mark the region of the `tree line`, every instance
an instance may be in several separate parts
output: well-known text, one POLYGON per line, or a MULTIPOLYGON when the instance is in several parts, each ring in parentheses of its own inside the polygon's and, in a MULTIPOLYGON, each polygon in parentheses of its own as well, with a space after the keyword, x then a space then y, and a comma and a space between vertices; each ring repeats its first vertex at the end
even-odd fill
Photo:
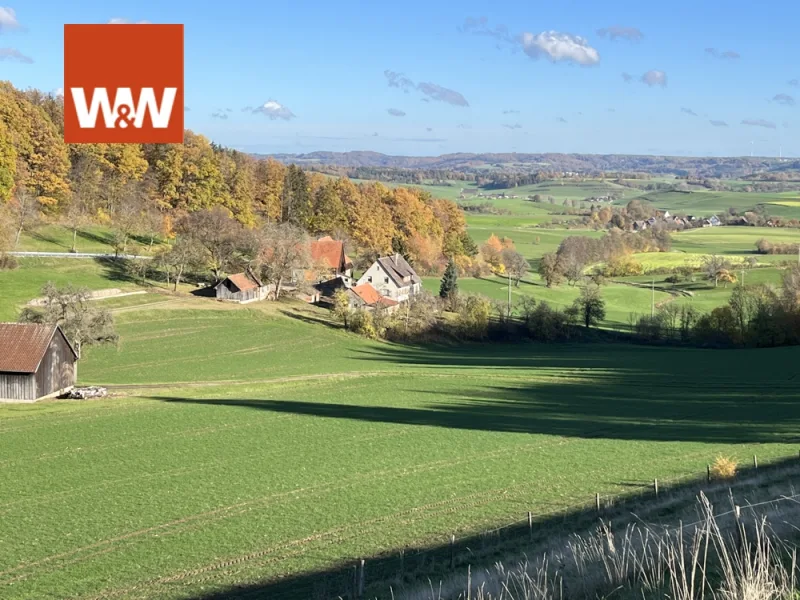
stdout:
MULTIPOLYGON (((73 232, 72 251, 77 250, 78 233, 90 224, 106 225, 112 232, 114 249, 124 254, 131 244, 185 236, 198 221, 219 225, 227 232, 264 230, 283 224, 312 236, 329 234, 368 254, 383 254, 400 250, 423 271, 443 269, 448 257, 467 256, 468 237, 462 211, 452 201, 436 199, 422 189, 390 188, 379 183, 356 184, 345 177, 330 177, 272 160, 263 160, 215 144, 187 129, 182 145, 95 144, 67 145, 63 143, 63 99, 34 90, 20 91, 7 82, 0 82, 0 232, 5 248, 17 245, 23 232, 34 229, 42 220, 61 223, 73 232), (205 213, 204 218, 192 218, 196 213, 205 213)), ((224 270, 220 257, 208 256, 209 268, 217 276, 224 270)), ((237 244, 246 247, 252 240, 237 244)))

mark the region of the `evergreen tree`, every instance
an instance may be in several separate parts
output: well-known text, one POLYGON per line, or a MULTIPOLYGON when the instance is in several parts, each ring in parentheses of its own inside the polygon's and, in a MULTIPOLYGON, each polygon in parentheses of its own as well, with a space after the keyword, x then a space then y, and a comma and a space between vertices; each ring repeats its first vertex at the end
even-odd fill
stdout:
POLYGON ((456 265, 452 258, 449 261, 441 281, 439 296, 444 299, 452 298, 454 296, 458 293, 458 287, 457 280, 458 274, 456 265))

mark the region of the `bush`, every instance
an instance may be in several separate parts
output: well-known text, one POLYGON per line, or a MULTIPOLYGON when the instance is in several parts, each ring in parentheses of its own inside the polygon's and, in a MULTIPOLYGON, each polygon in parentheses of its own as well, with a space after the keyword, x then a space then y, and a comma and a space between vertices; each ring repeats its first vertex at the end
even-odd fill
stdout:
POLYGON ((349 326, 350 330, 371 339, 377 339, 379 336, 374 324, 372 315, 365 310, 356 310, 350 318, 349 326))
POLYGON ((737 464, 733 459, 719 455, 715 460, 710 469, 710 474, 713 479, 731 479, 736 476, 737 464))
POLYGON ((15 270, 18 266, 18 262, 15 256, 7 254, 0 254, 0 271, 5 270, 15 270))
POLYGON ((602 274, 607 277, 621 277, 642 275, 644 271, 643 265, 629 256, 622 256, 613 259, 608 262, 602 274))

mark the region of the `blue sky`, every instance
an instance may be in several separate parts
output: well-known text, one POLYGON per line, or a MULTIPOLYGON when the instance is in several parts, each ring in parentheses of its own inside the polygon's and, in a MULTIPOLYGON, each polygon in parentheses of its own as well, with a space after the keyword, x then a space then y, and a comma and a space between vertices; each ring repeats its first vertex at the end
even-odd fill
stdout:
POLYGON ((800 37, 796 33, 800 5, 782 0, 763 10, 750 3, 706 1, 660 3, 630 2, 434 2, 273 2, 233 0, 227 3, 205 1, 0 0, 0 77, 22 88, 59 89, 63 83, 63 23, 105 23, 112 19, 186 24, 186 126, 222 144, 253 152, 307 152, 315 150, 371 150, 393 154, 428 155, 456 152, 559 152, 698 155, 766 155, 800 155, 797 135, 800 94, 800 37))

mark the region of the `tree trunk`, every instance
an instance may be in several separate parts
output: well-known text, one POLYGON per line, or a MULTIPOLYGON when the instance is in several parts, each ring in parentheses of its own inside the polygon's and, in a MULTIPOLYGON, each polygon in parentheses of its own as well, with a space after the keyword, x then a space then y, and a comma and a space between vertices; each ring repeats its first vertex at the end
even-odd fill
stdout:
POLYGON ((279 301, 282 288, 283 277, 279 277, 276 284, 276 288, 275 297, 276 301, 279 301))
POLYGON ((76 245, 77 229, 73 229, 73 236, 71 252, 74 253, 76 252, 76 245))
POLYGON ((185 267, 181 266, 176 274, 174 285, 174 291, 177 292, 178 286, 180 282, 184 268, 185 267))
POLYGON ((24 226, 20 226, 17 231, 15 240, 14 249, 16 249, 19 243, 19 242, 24 226))

